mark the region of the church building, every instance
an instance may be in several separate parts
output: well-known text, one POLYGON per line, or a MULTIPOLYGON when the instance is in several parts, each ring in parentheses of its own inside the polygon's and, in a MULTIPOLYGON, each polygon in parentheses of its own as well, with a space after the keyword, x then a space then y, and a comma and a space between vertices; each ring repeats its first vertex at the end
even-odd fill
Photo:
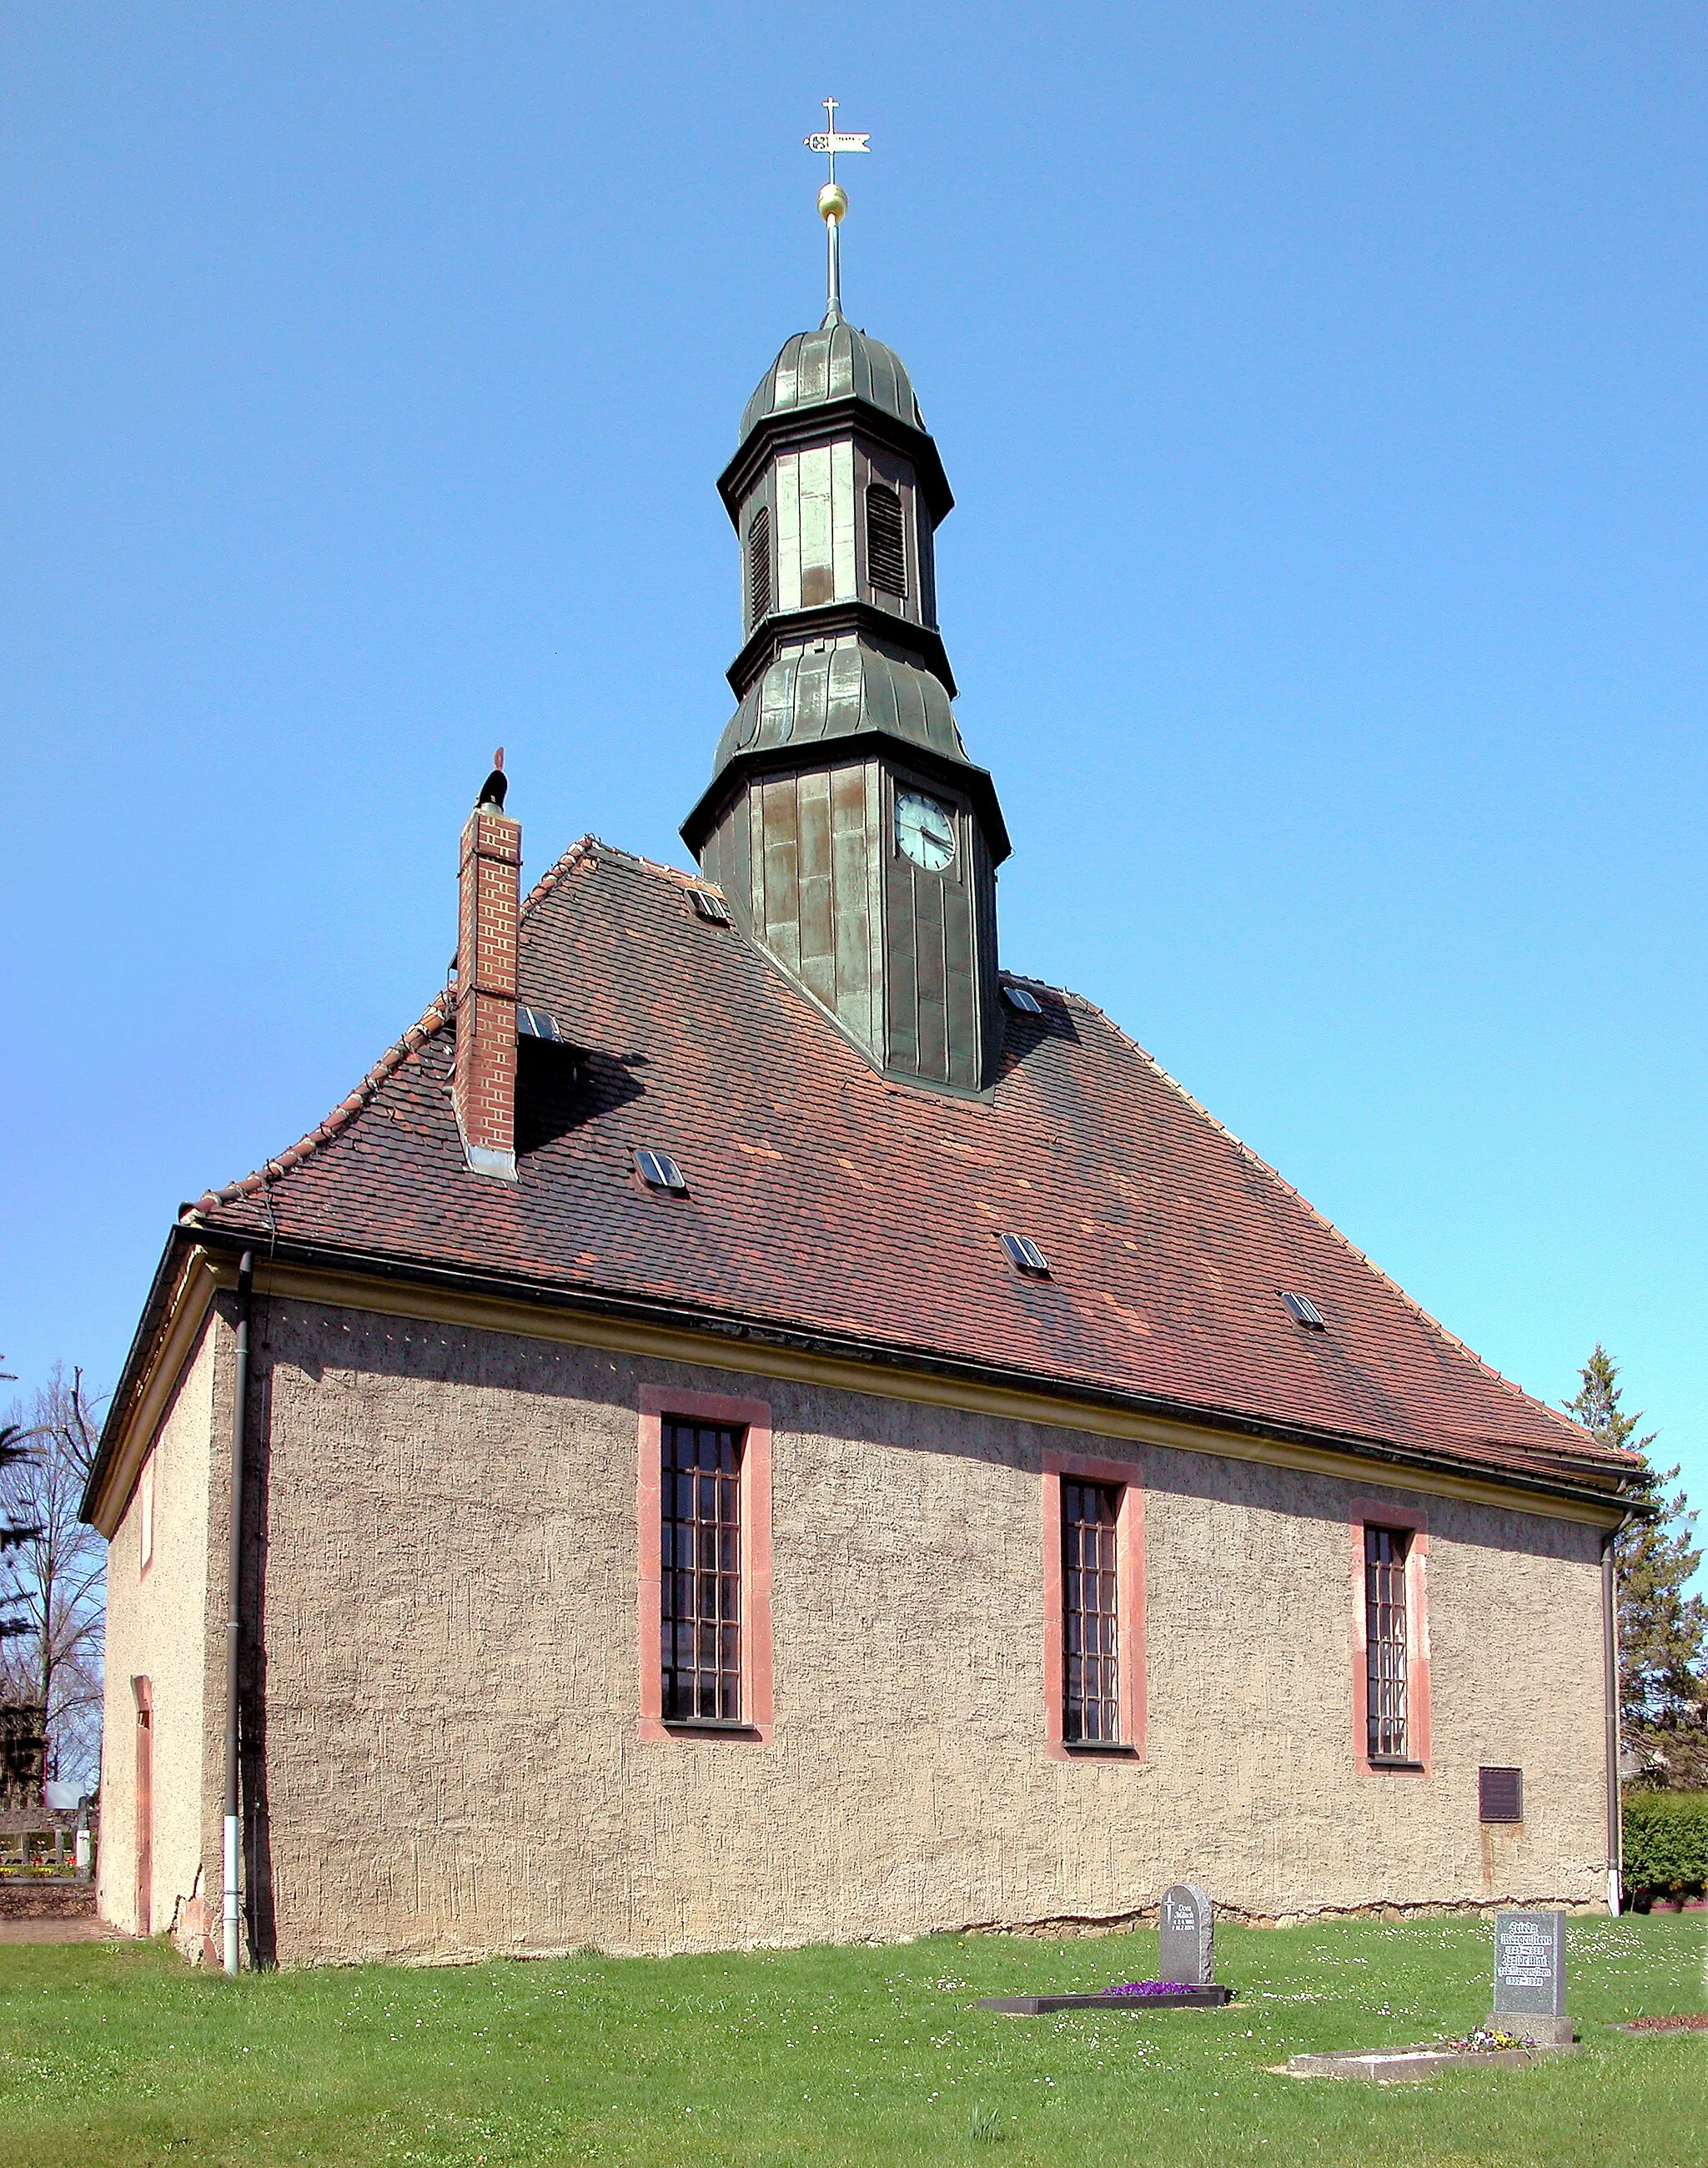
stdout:
POLYGON ((995 873, 1010 848, 995 784, 963 742, 932 566, 950 484, 903 362, 843 318, 835 264, 843 194, 821 194, 833 268, 825 322, 788 340, 749 401, 720 489, 740 548, 742 619, 732 716, 682 829, 691 872, 582 838, 522 892, 521 837, 500 758, 461 831, 455 975, 320 1126, 244 1178, 183 1207, 171 1230, 100 1443, 83 1510, 111 1544, 99 1905, 109 1921, 227 1965, 601 1950, 660 1953, 1139 1918, 1181 1877, 1252 1920, 1369 1908, 1616 1902, 1616 1762, 1610 1549, 1633 1464, 1498 1376, 1381 1273, 1089 1000, 1032 977, 1000 952, 995 873))

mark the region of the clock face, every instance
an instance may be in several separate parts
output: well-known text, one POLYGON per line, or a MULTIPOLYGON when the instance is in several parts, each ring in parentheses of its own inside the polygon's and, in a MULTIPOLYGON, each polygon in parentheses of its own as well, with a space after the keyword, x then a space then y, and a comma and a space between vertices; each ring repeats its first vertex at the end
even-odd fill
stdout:
POLYGON ((898 789, 896 800, 896 830, 898 844, 904 853, 919 865, 935 872, 942 872, 953 863, 956 850, 953 817, 948 808, 919 793, 898 789))

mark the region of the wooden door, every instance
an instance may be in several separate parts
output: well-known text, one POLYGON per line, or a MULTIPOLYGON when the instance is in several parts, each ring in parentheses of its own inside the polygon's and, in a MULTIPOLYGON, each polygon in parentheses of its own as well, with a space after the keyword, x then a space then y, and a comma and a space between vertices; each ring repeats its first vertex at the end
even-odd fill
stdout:
POLYGON ((151 1934, 152 1741, 151 1683, 146 1678, 134 1680, 137 1706, 135 1762, 136 1853, 135 1910, 137 1932, 145 1937, 151 1934))

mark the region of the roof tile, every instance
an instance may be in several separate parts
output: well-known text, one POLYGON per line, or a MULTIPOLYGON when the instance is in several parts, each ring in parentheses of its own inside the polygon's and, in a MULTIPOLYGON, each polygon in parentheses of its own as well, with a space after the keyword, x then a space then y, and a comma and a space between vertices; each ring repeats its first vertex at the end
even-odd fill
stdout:
POLYGON ((188 1223, 390 1262, 687 1306, 724 1320, 853 1342, 877 1351, 1024 1374, 1042 1389, 1150 1398, 1216 1415, 1369 1439, 1538 1476, 1606 1479, 1631 1464, 1496 1374, 1419 1307, 1090 1002, 1029 979, 1040 1015, 1005 1009, 1005 1047, 998 1081, 984 1099, 964 1099, 885 1081, 751 943, 682 907, 693 878, 582 840, 546 874, 523 906, 520 1000, 554 1015, 572 1048, 522 1041, 514 1187, 467 1171, 449 1092, 455 1027, 443 995, 323 1124, 253 1175, 185 1209, 188 1223), (650 1194, 631 1172, 636 1145, 669 1151, 688 1179, 686 1198, 650 1194), (1005 1228, 1028 1234, 1051 1259, 1048 1280, 1014 1273, 996 1240, 1005 1228), (1283 1286, 1309 1293, 1328 1329, 1303 1331, 1279 1299, 1283 1286))

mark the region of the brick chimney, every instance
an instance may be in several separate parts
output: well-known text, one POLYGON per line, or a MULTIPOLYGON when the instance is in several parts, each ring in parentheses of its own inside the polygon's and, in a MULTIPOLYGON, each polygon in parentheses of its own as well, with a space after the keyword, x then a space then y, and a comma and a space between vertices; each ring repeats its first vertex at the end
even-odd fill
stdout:
POLYGON ((515 1182, 514 1134, 517 1067, 517 1003, 521 826, 502 811, 507 786, 501 748, 461 837, 454 1102, 468 1164, 473 1172, 515 1182))

